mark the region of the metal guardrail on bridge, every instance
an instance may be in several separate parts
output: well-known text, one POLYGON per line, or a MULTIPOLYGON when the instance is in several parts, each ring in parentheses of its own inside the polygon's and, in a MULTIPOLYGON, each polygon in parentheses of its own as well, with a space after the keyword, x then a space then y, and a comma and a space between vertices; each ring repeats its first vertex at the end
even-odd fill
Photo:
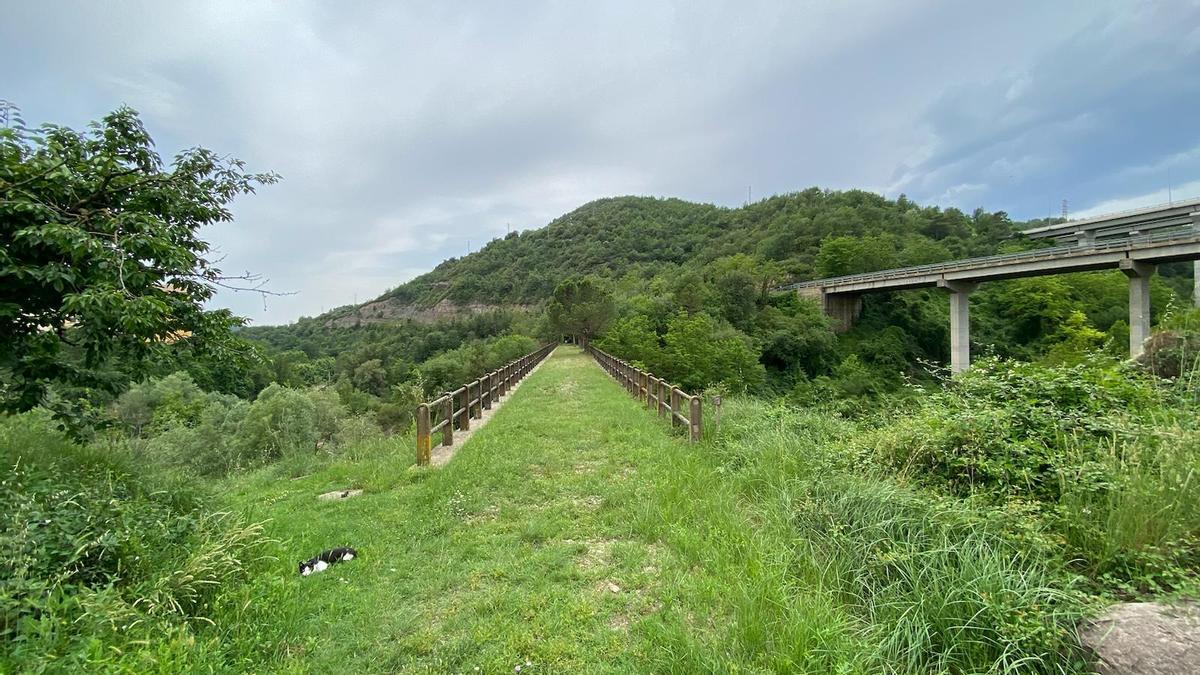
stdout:
POLYGON ((1200 233, 1190 230, 1185 232, 1175 232, 1136 236, 1119 240, 1084 244, 1063 245, 1015 253, 965 259, 905 268, 899 268, 793 283, 775 288, 781 291, 814 288, 832 287, 854 283, 891 280, 940 273, 986 268, 1008 263, 1033 262, 1058 258, 1075 253, 1088 253, 1137 248, 1165 243, 1188 242, 1200 240, 1200 233))

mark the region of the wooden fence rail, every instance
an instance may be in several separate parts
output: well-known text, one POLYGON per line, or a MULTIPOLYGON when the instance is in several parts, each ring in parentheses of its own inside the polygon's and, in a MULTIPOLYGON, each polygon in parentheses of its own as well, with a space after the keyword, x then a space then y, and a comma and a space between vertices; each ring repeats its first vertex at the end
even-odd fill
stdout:
POLYGON ((428 402, 419 405, 416 412, 417 442, 417 465, 426 465, 430 462, 433 435, 440 432, 442 446, 452 446, 455 427, 464 431, 470 429, 471 420, 481 418, 483 410, 491 409, 496 400, 506 394, 538 364, 550 354, 558 344, 551 343, 498 369, 428 402))
POLYGON ((700 441, 702 426, 701 396, 688 394, 678 387, 590 345, 585 348, 609 374, 626 388, 632 396, 645 403, 649 410, 657 410, 659 417, 665 417, 669 414, 673 426, 687 426, 689 441, 694 442, 700 441))

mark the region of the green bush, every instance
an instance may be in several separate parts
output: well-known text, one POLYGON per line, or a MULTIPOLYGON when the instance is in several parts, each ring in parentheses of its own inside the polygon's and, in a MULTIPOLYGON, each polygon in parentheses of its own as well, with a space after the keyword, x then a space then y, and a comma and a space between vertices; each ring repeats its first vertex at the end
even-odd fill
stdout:
POLYGON ((538 343, 532 338, 521 335, 506 335, 497 338, 468 342, 457 348, 440 353, 421 364, 416 380, 423 385, 425 397, 453 390, 466 383, 534 351, 538 343))
POLYGON ((183 373, 135 386, 114 405, 114 414, 132 430, 140 430, 144 438, 134 442, 152 461, 200 476, 222 476, 236 470, 259 465, 289 456, 335 453, 347 438, 369 437, 380 432, 365 420, 356 420, 357 431, 348 432, 345 422, 350 413, 337 390, 326 387, 296 389, 274 384, 263 390, 252 403, 235 397, 201 392, 183 373), (172 395, 181 390, 186 395, 172 395))
POLYGON ((178 422, 168 427, 158 434, 146 440, 144 446, 149 456, 177 468, 203 476, 221 476, 240 468, 254 464, 258 456, 253 450, 234 442, 241 424, 251 407, 249 403, 236 399, 232 402, 213 401, 201 412, 199 421, 192 427, 178 422))
POLYGON ((63 438, 42 411, 0 419, 0 461, 4 461, 5 477, 0 484, 0 593, 0 672, 61 672, 106 670, 141 673, 151 669, 177 670, 179 662, 207 658, 211 643, 197 639, 196 628, 212 622, 219 593, 231 582, 244 576, 246 566, 260 556, 264 542, 260 526, 243 524, 229 515, 205 511, 202 496, 185 484, 156 473, 117 446, 85 449, 63 438))
POLYGON ((734 391, 744 391, 760 384, 764 377, 764 368, 759 362, 759 356, 744 335, 731 327, 723 327, 704 312, 691 315, 680 313, 671 319, 663 339, 664 376, 689 391, 700 391, 709 386, 720 385, 734 391))
POLYGON ((1131 424, 1130 417, 1162 403, 1162 395, 1154 382, 1131 368, 1094 360, 1073 366, 1046 366, 991 358, 978 361, 967 372, 928 394, 914 412, 862 439, 888 467, 927 485, 936 485, 963 496, 977 492, 1055 500, 1060 495, 1061 477, 1075 468, 1081 458, 1065 450, 1064 439, 1075 438, 1094 444, 1131 424))
POLYGON ((188 425, 195 424, 206 406, 213 399, 228 400, 234 397, 223 397, 218 394, 210 395, 198 387, 186 372, 177 372, 162 378, 151 379, 133 385, 121 395, 113 406, 113 413, 135 436, 160 430, 177 423, 188 425))
MULTIPOLYGON (((1087 607, 1075 574, 1063 567, 1058 556, 1042 546, 1028 546, 1013 533, 1006 510, 903 484, 875 461, 871 452, 849 441, 866 430, 863 422, 750 398, 734 397, 726 405, 721 426, 712 433, 722 482, 741 485, 747 503, 755 505, 755 524, 769 532, 782 525, 792 537, 793 546, 773 552, 762 566, 781 565, 787 573, 781 584, 851 616, 852 646, 838 643, 829 649, 841 659, 857 664, 848 672, 1071 672, 1081 664, 1072 629, 1087 607), (851 659, 844 653, 851 648, 861 651, 851 659)), ((768 609, 783 629, 799 632, 813 617, 805 603, 777 602, 768 609)))
POLYGON ((1194 590, 1200 567, 1200 498, 1195 487, 1200 473, 1200 437, 1190 376, 1169 383, 1142 372, 1134 365, 1092 356, 1077 364, 1053 366, 985 359, 919 401, 915 407, 858 436, 855 452, 870 457, 887 471, 939 492, 988 505, 1013 540, 1057 558, 1064 568, 1084 574, 1092 591, 1125 597, 1194 590))

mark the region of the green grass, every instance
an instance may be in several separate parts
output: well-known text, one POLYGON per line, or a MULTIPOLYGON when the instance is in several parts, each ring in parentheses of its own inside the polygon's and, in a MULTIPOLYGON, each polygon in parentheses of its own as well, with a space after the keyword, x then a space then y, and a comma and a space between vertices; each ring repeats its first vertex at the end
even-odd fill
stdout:
MULTIPOLYGON (((280 479, 278 469, 268 469, 233 480, 227 495, 231 506, 254 520, 268 520, 267 532, 282 541, 278 569, 261 577, 266 589, 246 588, 246 598, 273 603, 271 624, 289 623, 278 648, 265 652, 272 667, 322 671, 351 665, 358 672, 509 672, 528 661, 543 672, 641 671, 649 661, 685 663, 662 652, 659 643, 664 638, 690 650, 735 617, 738 598, 723 599, 727 579, 708 574, 713 548, 706 520, 694 521, 688 503, 703 498, 721 519, 738 519, 734 496, 689 494, 689 480, 679 473, 694 450, 630 398, 581 352, 563 348, 523 384, 520 390, 444 469, 413 468, 406 452, 336 465, 297 480, 280 479), (358 547, 363 558, 310 578, 295 577, 294 562, 339 544, 358 547), (314 495, 347 485, 367 489, 363 496, 340 502, 319 502, 314 495)), ((711 654, 688 654, 693 664, 745 662, 712 639, 711 654)))
POLYGON ((229 479, 224 495, 230 507, 251 520, 267 520, 267 533, 278 540, 279 560, 224 596, 221 618, 205 635, 221 645, 229 663, 242 670, 392 672, 549 672, 909 672, 1064 671, 1077 667, 1065 627, 1077 615, 1070 597, 1040 559, 1016 550, 960 506, 941 504, 863 469, 841 441, 855 431, 852 423, 744 399, 728 406, 720 429, 707 429, 705 442, 691 446, 635 401, 578 350, 560 348, 443 469, 413 468, 410 439, 393 440, 308 474, 306 465, 277 466, 229 479), (295 563, 326 547, 355 545, 363 557, 312 577, 297 577, 295 563), (365 495, 341 502, 318 502, 316 494, 341 487, 362 487, 365 495))
POLYGON ((887 457, 905 426, 870 433, 873 423, 746 397, 728 398, 719 425, 709 409, 703 442, 691 445, 633 399, 577 349, 562 348, 535 372, 443 469, 416 468, 412 437, 371 438, 324 453, 293 453, 259 470, 206 481, 174 475, 120 439, 80 448, 50 430, 42 417, 7 418, 0 426, 10 465, 29 469, 0 485, 9 518, 1 524, 17 583, 0 584, 0 625, 10 641, 0 671, 207 672, 515 672, 762 673, 1078 672, 1086 669, 1071 631, 1090 603, 1084 591, 1076 550, 1098 552, 1104 570, 1155 570, 1157 586, 1172 589, 1197 566, 1186 555, 1157 559, 1191 536, 1197 503, 1178 494, 1191 484, 1195 434, 1180 426, 1168 438, 1178 452, 1162 454, 1155 436, 1109 453, 1125 488, 1065 493, 1062 510, 922 486, 925 475, 897 473, 887 457), (298 577, 295 564, 322 549, 355 545, 362 557, 314 576, 298 577), (1109 517, 1127 506, 1160 513, 1152 536, 1170 546, 1141 547, 1132 523, 1109 517), (106 573, 97 583, 57 583, 52 573, 63 566, 106 573), (51 553, 72 559, 93 550, 89 564, 41 567, 51 553), (316 495, 349 486, 365 493, 346 501, 319 501, 316 495))

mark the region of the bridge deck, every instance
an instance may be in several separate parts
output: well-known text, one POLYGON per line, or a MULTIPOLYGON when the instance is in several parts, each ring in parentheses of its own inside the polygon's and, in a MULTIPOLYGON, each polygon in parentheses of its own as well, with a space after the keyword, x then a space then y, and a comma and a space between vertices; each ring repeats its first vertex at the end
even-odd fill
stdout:
POLYGON ((1188 231, 1148 235, 1086 245, 1065 245, 1017 253, 960 260, 914 267, 886 270, 796 283, 781 287, 780 290, 818 289, 827 294, 898 290, 937 286, 940 281, 969 283, 1073 272, 1119 268, 1123 259, 1150 264, 1200 259, 1200 232, 1188 231))
POLYGON ((1200 199, 1191 199, 1168 204, 1108 214, 1028 229, 1022 232, 1026 237, 1039 239, 1078 240, 1082 234, 1084 238, 1101 239, 1113 237, 1127 237, 1136 232, 1144 234, 1156 230, 1186 226, 1196 223, 1200 210, 1200 199))

